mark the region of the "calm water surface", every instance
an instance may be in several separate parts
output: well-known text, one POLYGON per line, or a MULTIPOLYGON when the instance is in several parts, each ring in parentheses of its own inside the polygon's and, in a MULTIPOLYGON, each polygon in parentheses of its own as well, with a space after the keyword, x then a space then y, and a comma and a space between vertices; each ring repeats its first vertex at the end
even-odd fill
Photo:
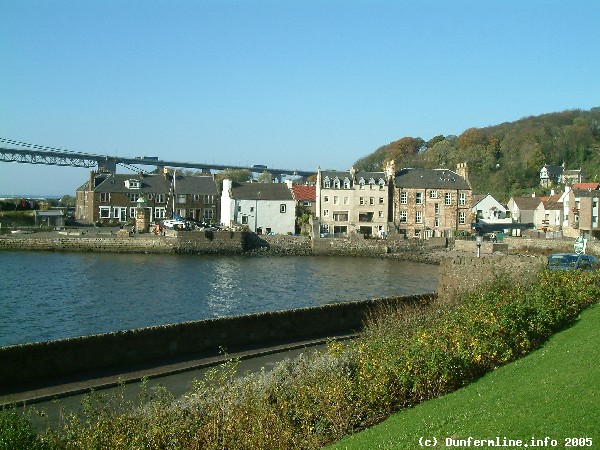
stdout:
POLYGON ((266 257, 175 255, 19 252, 0 252, 0 346, 51 340, 172 323, 320 305, 330 303, 435 291, 438 284, 438 266, 382 259, 370 259, 339 257, 266 257))

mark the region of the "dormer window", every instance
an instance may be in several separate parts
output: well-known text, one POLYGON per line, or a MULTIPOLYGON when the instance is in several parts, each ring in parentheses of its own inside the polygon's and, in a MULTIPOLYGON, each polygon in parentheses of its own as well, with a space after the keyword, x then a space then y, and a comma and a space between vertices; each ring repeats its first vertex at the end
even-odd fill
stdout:
POLYGON ((335 176, 333 185, 334 189, 339 189, 340 187, 340 181, 338 177, 336 177, 335 176))
POLYGON ((344 180, 344 189, 350 189, 351 184, 349 178, 346 177, 344 180))
POLYGON ((324 188, 329 189, 331 185, 330 178, 327 176, 326 176, 323 181, 324 188))
POLYGON ((364 189, 365 183, 365 179, 361 177, 359 180, 360 189, 364 189))
POLYGON ((139 189, 141 188, 141 184, 140 180, 134 179, 129 179, 125 181, 125 187, 128 189, 139 189))

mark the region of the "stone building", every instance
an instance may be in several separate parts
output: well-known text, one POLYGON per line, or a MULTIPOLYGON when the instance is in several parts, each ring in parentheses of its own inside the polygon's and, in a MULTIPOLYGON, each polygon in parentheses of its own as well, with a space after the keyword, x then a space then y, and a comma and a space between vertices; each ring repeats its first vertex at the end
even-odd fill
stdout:
POLYGON ((468 168, 465 162, 457 165, 457 173, 447 169, 413 169, 407 168, 399 171, 395 174, 393 193, 393 220, 398 232, 402 233, 409 238, 451 237, 455 232, 471 232, 472 191, 468 178, 468 168))
POLYGON ((599 205, 600 197, 600 190, 596 189, 571 189, 569 192, 569 217, 568 221, 576 236, 580 236, 589 239, 600 239, 599 205))
POLYGON ((144 198, 150 221, 154 222, 171 217, 176 214, 183 218, 200 222, 219 223, 220 200, 214 176, 188 176, 166 171, 159 174, 119 174, 91 172, 89 180, 76 190, 76 219, 88 223, 105 222, 127 223, 135 219, 139 199, 144 198))
POLYGON ((319 168, 317 173, 316 196, 316 214, 319 221, 320 232, 321 236, 347 237, 352 233, 358 233, 367 237, 372 236, 382 237, 388 234, 391 203, 390 188, 393 172, 360 172, 352 168, 348 171, 323 171, 319 168))

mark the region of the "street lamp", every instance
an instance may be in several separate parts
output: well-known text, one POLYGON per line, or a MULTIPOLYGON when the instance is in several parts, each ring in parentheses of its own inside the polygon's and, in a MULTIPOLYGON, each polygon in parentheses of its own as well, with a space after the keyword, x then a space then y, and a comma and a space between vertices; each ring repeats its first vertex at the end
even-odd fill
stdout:
POLYGON ((477 255, 478 259, 481 255, 481 247, 483 239, 483 237, 481 234, 477 234, 476 237, 477 255))

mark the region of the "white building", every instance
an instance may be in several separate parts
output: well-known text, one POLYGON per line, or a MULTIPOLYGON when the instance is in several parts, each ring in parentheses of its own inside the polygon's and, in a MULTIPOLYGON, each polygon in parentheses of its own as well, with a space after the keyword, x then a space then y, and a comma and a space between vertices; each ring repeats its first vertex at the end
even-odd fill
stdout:
POLYGON ((295 201, 291 191, 286 183, 240 183, 227 179, 223 183, 223 187, 221 199, 221 221, 222 225, 230 227, 240 226, 245 227, 258 234, 293 234, 295 230, 295 201))
MULTIPOLYGON (((507 208, 499 202, 491 195, 487 194, 481 198, 473 205, 472 210, 473 216, 485 223, 504 223, 507 216, 507 208)), ((510 214, 508 214, 509 218, 510 220, 510 214)))

